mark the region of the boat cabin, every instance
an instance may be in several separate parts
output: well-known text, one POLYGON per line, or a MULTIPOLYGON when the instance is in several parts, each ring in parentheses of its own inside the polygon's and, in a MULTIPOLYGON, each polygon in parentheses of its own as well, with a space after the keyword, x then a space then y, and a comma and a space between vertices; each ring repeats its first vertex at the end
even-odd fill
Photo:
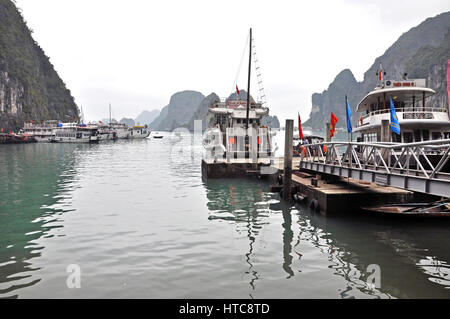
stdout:
POLYGON ((390 100, 392 99, 399 122, 401 130, 400 136, 391 132, 391 142, 408 143, 450 138, 450 124, 448 111, 448 107, 443 105, 432 105, 429 98, 436 93, 433 89, 427 88, 425 79, 415 79, 411 80, 405 79, 400 81, 394 81, 390 80, 382 81, 380 85, 365 96, 357 106, 357 111, 361 114, 355 131, 361 134, 359 140, 366 142, 374 142, 381 141, 381 124, 382 120, 390 120, 391 113, 390 108, 390 100))

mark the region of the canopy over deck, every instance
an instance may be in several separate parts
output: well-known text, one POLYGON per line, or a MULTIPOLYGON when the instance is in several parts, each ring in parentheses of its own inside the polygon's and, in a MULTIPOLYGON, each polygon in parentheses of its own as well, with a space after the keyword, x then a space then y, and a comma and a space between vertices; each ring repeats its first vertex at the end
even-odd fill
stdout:
POLYGON ((367 94, 359 103, 357 107, 357 112, 362 112, 370 110, 370 106, 376 104, 381 103, 381 105, 384 105, 384 101, 386 101, 386 108, 389 108, 389 99, 392 98, 394 102, 398 101, 402 101, 406 104, 413 103, 414 98, 417 102, 425 98, 425 99, 435 94, 435 91, 429 88, 421 87, 390 87, 388 88, 376 89, 367 94))

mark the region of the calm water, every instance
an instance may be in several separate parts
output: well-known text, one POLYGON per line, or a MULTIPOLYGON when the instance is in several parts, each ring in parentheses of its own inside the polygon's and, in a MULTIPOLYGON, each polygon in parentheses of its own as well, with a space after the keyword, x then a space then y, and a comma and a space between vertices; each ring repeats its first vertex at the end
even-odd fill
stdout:
POLYGON ((36 298, 40 297, 61 298, 286 298, 395 298, 450 297, 450 222, 398 221, 370 217, 325 218, 300 205, 290 207, 281 202, 278 195, 270 192, 268 183, 250 179, 202 181, 200 167, 202 148, 199 139, 190 147, 190 135, 183 135, 181 141, 167 136, 162 140, 124 141, 95 145, 45 144, 0 146, 0 297, 36 298), (77 264, 81 270, 81 289, 67 288, 67 266, 77 264), (366 282, 369 274, 368 265, 379 265, 380 288, 372 289, 366 282))

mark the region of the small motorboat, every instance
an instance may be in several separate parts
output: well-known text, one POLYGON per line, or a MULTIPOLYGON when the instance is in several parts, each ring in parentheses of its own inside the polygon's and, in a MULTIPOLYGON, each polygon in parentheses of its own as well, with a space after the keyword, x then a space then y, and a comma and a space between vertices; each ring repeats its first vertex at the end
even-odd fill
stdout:
POLYGON ((404 216, 427 217, 450 217, 450 199, 444 199, 444 200, 426 203, 415 203, 393 204, 375 206, 367 207, 362 207, 362 209, 368 212, 380 214, 384 215, 397 216, 404 216))
POLYGON ((153 138, 158 139, 164 138, 163 137, 163 135, 159 132, 154 132, 154 134, 152 134, 153 138))

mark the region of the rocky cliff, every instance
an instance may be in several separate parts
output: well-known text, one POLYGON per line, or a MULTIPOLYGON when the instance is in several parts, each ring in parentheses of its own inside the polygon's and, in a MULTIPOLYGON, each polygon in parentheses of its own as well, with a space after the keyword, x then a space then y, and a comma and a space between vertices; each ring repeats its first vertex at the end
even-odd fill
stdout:
POLYGON ((165 131, 171 131, 178 127, 185 127, 196 111, 202 101, 205 97, 202 93, 188 90, 176 93, 171 98, 169 104, 162 109, 159 115, 150 125, 150 129, 165 131))
POLYGON ((135 125, 135 121, 131 118, 124 118, 126 117, 122 118, 119 122, 121 124, 125 124, 129 126, 129 127, 133 127, 135 125))
POLYGON ((304 123, 305 126, 310 126, 315 130, 323 130, 324 123, 329 120, 330 112, 334 112, 341 120, 338 123, 337 127, 345 127, 345 97, 347 93, 353 112, 352 121, 356 122, 358 118, 355 110, 358 102, 370 91, 376 86, 377 82, 376 72, 380 62, 387 73, 385 79, 400 79, 404 73, 408 73, 408 78, 426 78, 428 86, 435 90, 436 94, 430 102, 440 105, 448 105, 445 76, 447 61, 450 56, 449 46, 450 12, 446 12, 426 20, 402 35, 393 45, 386 50, 384 54, 376 59, 370 68, 366 71, 362 82, 357 82, 351 71, 347 69, 339 73, 327 89, 321 93, 313 93, 312 98, 312 107, 309 120, 304 123))
POLYGON ((159 116, 160 112, 161 111, 154 109, 156 110, 148 111, 144 111, 142 112, 136 117, 135 122, 138 123, 143 124, 141 125, 147 124, 147 125, 151 123, 159 116))
POLYGON ((0 0, 0 127, 6 130, 16 130, 24 125, 22 124, 31 120, 38 122, 50 119, 67 120, 76 120, 79 116, 79 111, 70 92, 60 78, 44 52, 34 40, 20 12, 11 0, 0 0))
POLYGON ((268 115, 269 116, 264 116, 261 121, 262 125, 265 125, 271 128, 280 128, 280 124, 279 120, 276 115, 272 116, 268 115))
POLYGON ((191 118, 187 125, 187 128, 191 131, 195 130, 194 129, 194 121, 197 120, 202 120, 202 130, 205 130, 207 128, 206 119, 207 111, 208 113, 208 108, 212 105, 217 102, 220 102, 220 99, 218 95, 214 93, 211 93, 203 99, 194 114, 191 118))

